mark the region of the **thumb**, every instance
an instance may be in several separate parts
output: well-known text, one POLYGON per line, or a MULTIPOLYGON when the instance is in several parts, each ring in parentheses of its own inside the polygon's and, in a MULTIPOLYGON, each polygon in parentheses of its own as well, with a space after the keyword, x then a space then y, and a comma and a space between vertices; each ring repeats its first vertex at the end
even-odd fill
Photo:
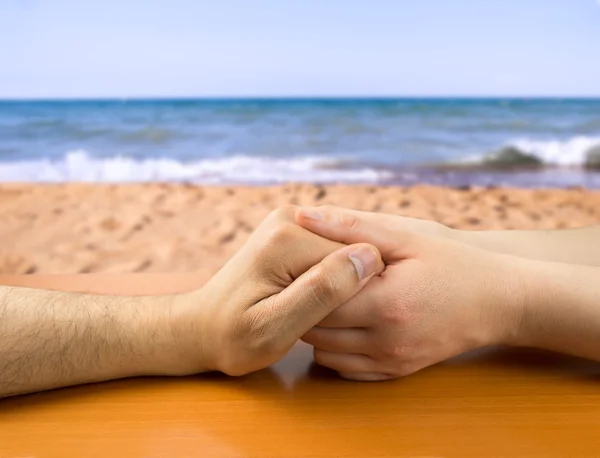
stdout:
POLYGON ((410 256, 410 249, 413 245, 414 234, 398 229, 392 231, 387 227, 394 227, 394 216, 353 210, 331 206, 322 207, 304 207, 297 210, 296 215, 297 224, 314 233, 330 240, 347 244, 364 242, 374 245, 381 253, 385 261, 394 261, 399 257, 404 258, 410 256))
POLYGON ((278 328, 274 331, 287 340, 291 340, 290 345, 325 318, 330 313, 356 295, 369 281, 373 276, 378 275, 385 269, 379 251, 374 247, 364 243, 344 247, 330 254, 319 263, 300 276, 289 286, 280 293, 274 297, 272 301, 267 301, 255 311, 264 316, 270 317, 269 322, 278 328))

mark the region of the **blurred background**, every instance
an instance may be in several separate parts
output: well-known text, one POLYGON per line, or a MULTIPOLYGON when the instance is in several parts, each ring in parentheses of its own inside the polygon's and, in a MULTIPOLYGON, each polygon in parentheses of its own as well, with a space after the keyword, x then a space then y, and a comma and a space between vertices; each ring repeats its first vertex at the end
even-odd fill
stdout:
POLYGON ((282 203, 328 203, 438 220, 454 227, 472 229, 547 227, 570 227, 598 222, 600 175, 600 0, 415 1, 307 0, 300 2, 223 0, 218 2, 183 0, 126 1, 4 0, 0 8, 0 228, 5 245, 0 251, 0 272, 13 273, 215 269, 235 250, 270 209, 282 203))

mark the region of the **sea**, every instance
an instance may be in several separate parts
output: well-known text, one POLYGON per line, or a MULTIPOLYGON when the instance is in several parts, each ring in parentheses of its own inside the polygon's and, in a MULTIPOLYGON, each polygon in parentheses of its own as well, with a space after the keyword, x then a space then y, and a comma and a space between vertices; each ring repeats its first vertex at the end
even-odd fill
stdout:
POLYGON ((0 101, 0 182, 185 182, 203 184, 236 184, 259 185, 293 182, 331 183, 363 183, 383 185, 412 185, 420 183, 455 186, 577 187, 600 188, 600 171, 586 168, 586 157, 600 147, 600 99, 451 98, 319 99, 197 99, 0 101))

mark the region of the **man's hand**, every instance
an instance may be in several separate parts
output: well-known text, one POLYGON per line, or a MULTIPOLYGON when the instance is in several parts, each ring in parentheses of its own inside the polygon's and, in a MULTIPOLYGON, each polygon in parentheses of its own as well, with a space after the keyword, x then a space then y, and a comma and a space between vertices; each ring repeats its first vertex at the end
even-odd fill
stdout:
POLYGON ((283 357, 299 338, 339 306, 348 301, 366 285, 372 277, 383 271, 383 264, 377 249, 365 243, 347 246, 324 239, 294 224, 294 207, 277 209, 261 224, 243 247, 204 288, 189 295, 183 309, 179 309, 177 335, 184 336, 191 358, 184 372, 216 370, 232 375, 240 375, 266 367, 283 357))
MULTIPOLYGON (((282 209, 271 214, 245 245, 207 285, 190 293, 138 296, 86 294, 29 288, 0 286, 0 397, 78 384, 142 375, 180 375, 211 370, 218 370, 234 375, 244 374, 267 366, 281 358, 302 335, 363 288, 371 278, 384 270, 378 250, 367 244, 346 246, 326 240, 293 224, 293 209, 282 209)), ((168 290, 167 285, 155 289, 168 290)))
POLYGON ((341 243, 367 242, 379 248, 386 265, 385 271, 369 283, 360 294, 330 314, 316 327, 305 334, 302 340, 315 346, 315 361, 339 372, 343 377, 361 380, 380 380, 406 375, 471 349, 510 341, 519 326, 524 302, 522 283, 511 257, 482 250, 439 237, 432 237, 399 228, 397 217, 326 207, 305 209, 297 214, 297 222, 314 233, 341 243))

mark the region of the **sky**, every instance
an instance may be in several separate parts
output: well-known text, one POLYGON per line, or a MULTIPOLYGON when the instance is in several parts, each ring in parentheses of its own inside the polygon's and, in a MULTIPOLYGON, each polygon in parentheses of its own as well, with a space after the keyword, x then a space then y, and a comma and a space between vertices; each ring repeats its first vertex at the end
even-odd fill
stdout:
POLYGON ((600 96, 600 0, 187 0, 1 0, 0 5, 0 98, 208 97, 353 96, 600 96))

